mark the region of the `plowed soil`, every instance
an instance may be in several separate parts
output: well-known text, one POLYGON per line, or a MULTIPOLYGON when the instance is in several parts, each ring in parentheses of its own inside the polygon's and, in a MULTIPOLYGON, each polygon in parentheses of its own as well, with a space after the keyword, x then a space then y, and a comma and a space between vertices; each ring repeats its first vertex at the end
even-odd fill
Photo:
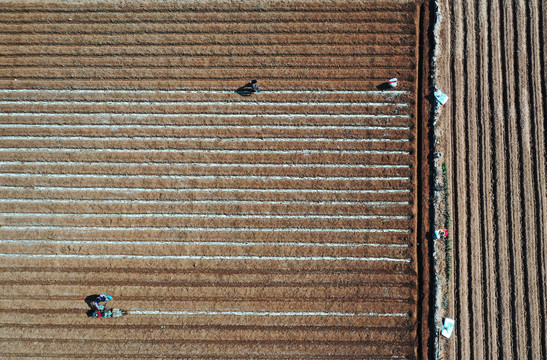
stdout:
POLYGON ((546 110, 546 62, 545 31, 547 8, 545 1, 496 1, 486 2, 468 0, 464 1, 442 1, 443 24, 440 36, 439 77, 440 87, 452 97, 442 111, 440 121, 446 146, 444 150, 449 173, 450 201, 453 217, 451 231, 454 247, 453 279, 454 283, 448 315, 456 318, 455 337, 446 342, 449 350, 445 354, 452 359, 547 359, 546 305, 546 227, 547 206, 545 118, 546 110))
POLYGON ((418 334, 417 170, 417 5, 412 1, 335 1, 281 1, 99 2, 1 1, 0 19, 0 356, 4 358, 87 358, 290 359, 416 359, 418 334), (86 296, 107 292, 115 298, 109 305, 128 312, 118 319, 94 319, 87 316, 86 296), (255 77, 262 91, 246 97, 234 92, 255 77), (396 89, 376 88, 394 76, 400 80, 396 89))

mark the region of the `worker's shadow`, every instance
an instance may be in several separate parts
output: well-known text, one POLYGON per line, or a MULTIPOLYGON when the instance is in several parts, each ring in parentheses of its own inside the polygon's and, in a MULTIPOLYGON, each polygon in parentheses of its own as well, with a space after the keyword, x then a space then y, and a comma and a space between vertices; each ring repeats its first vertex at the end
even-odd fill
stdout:
POLYGON ((243 86, 234 91, 241 96, 251 96, 251 95, 256 92, 254 90, 251 82, 249 82, 243 86))
POLYGON ((390 86, 389 82, 385 82, 383 83, 382 83, 376 86, 377 89, 380 90, 385 90, 394 89, 390 86))
POLYGON ((93 294, 95 295, 90 295, 85 298, 85 300, 84 300, 90 309, 86 313, 88 317, 92 317, 93 314, 96 309, 95 308, 94 302, 97 298, 100 295, 98 294, 93 294))

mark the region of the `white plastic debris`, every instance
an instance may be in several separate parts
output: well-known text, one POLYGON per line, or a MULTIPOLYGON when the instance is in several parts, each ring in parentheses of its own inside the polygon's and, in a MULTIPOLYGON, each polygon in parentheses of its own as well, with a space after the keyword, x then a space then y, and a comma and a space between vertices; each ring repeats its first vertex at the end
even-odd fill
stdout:
POLYGON ((453 330, 455 322, 455 320, 450 318, 446 318, 445 317, 443 326, 441 330, 441 335, 447 339, 451 337, 453 330))
POLYGON ((390 87, 394 88, 398 85, 398 81, 397 78, 393 78, 389 80, 388 83, 390 87))
POLYGON ((445 105, 449 98, 448 96, 441 91, 440 90, 436 90, 434 93, 434 95, 437 100, 441 105, 445 105))

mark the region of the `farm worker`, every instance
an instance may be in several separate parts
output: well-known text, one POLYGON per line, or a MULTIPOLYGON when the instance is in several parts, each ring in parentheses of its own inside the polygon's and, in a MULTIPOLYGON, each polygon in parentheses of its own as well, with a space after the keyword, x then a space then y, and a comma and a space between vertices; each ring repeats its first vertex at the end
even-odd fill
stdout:
POLYGON ((252 91, 255 92, 260 92, 259 88, 257 84, 257 80, 253 80, 251 81, 252 91))
POLYGON ((94 302, 94 304, 97 309, 97 310, 101 310, 99 306, 100 301, 101 302, 105 302, 104 307, 106 310, 106 306, 108 302, 108 301, 112 300, 112 296, 107 294, 101 294, 99 295, 98 295, 94 302))
POLYGON ((435 231, 435 239, 446 238, 448 235, 448 230, 446 229, 443 229, 435 231))

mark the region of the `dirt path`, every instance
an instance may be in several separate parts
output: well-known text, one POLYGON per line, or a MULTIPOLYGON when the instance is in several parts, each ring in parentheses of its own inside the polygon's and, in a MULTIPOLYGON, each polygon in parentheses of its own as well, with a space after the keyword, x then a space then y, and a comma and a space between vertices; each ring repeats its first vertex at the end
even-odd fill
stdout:
POLYGON ((539 1, 519 1, 482 3, 474 1, 444 2, 441 6, 443 20, 440 39, 441 53, 438 64, 439 86, 452 97, 442 110, 440 120, 446 162, 450 178, 452 225, 451 232, 454 244, 453 292, 450 297, 451 305, 444 315, 456 318, 455 337, 447 341, 450 357, 455 359, 546 358, 545 316, 546 213, 545 85, 544 4, 539 1))

